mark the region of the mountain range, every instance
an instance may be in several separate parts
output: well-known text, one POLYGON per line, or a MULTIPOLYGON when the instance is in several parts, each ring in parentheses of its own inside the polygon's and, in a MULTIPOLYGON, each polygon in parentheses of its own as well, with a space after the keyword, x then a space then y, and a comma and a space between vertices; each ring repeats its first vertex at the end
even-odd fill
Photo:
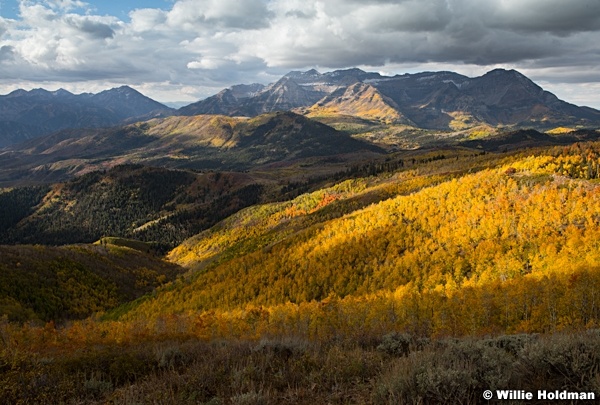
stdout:
POLYGON ((64 129, 108 127, 134 121, 139 121, 159 116, 172 115, 174 110, 145 96, 128 86, 123 86, 95 94, 87 93, 76 95, 62 89, 51 91, 36 89, 30 91, 16 90, 7 95, 0 96, 0 147, 17 143, 64 129))
MULTIPOLYGON (((5 186, 63 181, 73 176, 126 163, 199 170, 248 170, 267 165, 282 163, 293 165, 302 160, 335 156, 348 164, 390 151, 458 144, 467 141, 479 146, 521 144, 518 135, 503 136, 523 128, 565 131, 600 127, 600 111, 567 103, 546 91, 517 71, 496 69, 474 79, 452 72, 428 72, 390 76, 355 69, 322 73, 315 70, 290 72, 272 85, 235 85, 203 100, 175 110, 167 107, 126 86, 93 94, 87 93, 76 95, 64 90, 18 90, 0 98, 0 165, 0 185, 5 186), (499 133, 500 138, 486 143, 476 141, 499 133)), ((576 135, 563 139, 544 137, 543 145, 560 144, 575 139, 597 139, 597 132, 576 135)), ((524 144, 536 144, 528 137, 524 144)))
POLYGON ((600 125, 600 111, 586 107, 579 107, 561 100, 551 93, 544 90, 522 74, 514 70, 495 69, 480 77, 471 78, 452 72, 428 72, 398 75, 390 77, 353 68, 321 74, 315 70, 304 72, 291 72, 275 83, 265 87, 258 85, 228 88, 213 96, 180 109, 179 115, 215 114, 253 116, 263 113, 281 110, 294 110, 315 117, 346 115, 389 123, 401 123, 420 128, 436 130, 455 130, 485 124, 497 127, 533 127, 539 129, 549 129, 562 125, 592 127, 600 125))
POLYGON ((580 107, 561 100, 515 70, 495 69, 479 77, 472 78, 452 72, 428 72, 387 76, 354 68, 321 73, 313 69, 305 72, 292 71, 271 85, 253 84, 235 85, 207 98, 175 110, 153 100, 126 85, 96 94, 86 93, 76 95, 62 89, 52 92, 41 89, 28 91, 18 90, 0 97, 0 147, 10 145, 65 129, 110 127, 159 117, 176 116, 215 115, 254 117, 267 113, 282 111, 291 111, 329 123, 341 121, 348 118, 363 119, 376 124, 398 124, 420 129, 439 131, 459 131, 482 126, 515 129, 525 127, 546 130, 561 126, 587 128, 600 126, 600 111, 587 107, 580 107))

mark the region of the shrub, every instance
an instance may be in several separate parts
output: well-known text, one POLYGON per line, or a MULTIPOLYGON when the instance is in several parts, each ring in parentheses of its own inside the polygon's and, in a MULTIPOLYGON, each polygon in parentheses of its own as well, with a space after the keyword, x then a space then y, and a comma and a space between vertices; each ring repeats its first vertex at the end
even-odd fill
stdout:
POLYGON ((404 333, 393 332, 386 335, 382 338, 382 342, 377 346, 377 350, 384 352, 390 355, 404 356, 408 355, 410 351, 410 347, 413 341, 413 339, 411 335, 404 333))
POLYGON ((522 380, 527 382, 530 387, 552 387, 556 389, 568 389, 574 391, 592 391, 598 388, 600 365, 600 340, 592 333, 582 334, 556 335, 548 338, 540 339, 525 347, 521 353, 520 360, 522 380))
POLYGON ((266 405, 268 401, 266 396, 261 392, 257 392, 253 391, 237 395, 231 397, 232 404, 237 405, 266 405))
POLYGON ((430 339, 426 338, 416 338, 412 335, 407 333, 392 332, 383 336, 381 343, 377 346, 377 350, 393 356, 405 356, 414 351, 421 350, 430 344, 430 339))
POLYGON ((407 404, 428 403, 453 404, 476 403, 484 390, 489 389, 493 390, 507 387, 511 377, 511 365, 514 360, 506 351, 479 341, 468 340, 460 341, 448 340, 445 345, 430 346, 419 352, 412 352, 407 356, 396 360, 387 371, 383 373, 376 387, 374 398, 376 403, 396 403, 407 404))
POLYGON ((165 369, 169 369, 173 370, 186 364, 186 359, 184 354, 178 346, 171 345, 165 348, 156 348, 155 351, 156 361, 159 368, 165 369))
POLYGON ((270 353, 278 357, 286 359, 293 356, 301 355, 307 351, 309 343, 304 340, 297 338, 285 337, 287 338, 275 339, 262 338, 254 348, 254 352, 265 353, 270 353))
POLYGON ((538 335, 534 334, 518 334, 516 335, 505 335, 499 336, 495 338, 486 340, 483 342, 488 344, 505 350, 511 354, 516 356, 518 354, 529 344, 536 341, 538 335))
POLYGON ((85 380, 84 387, 85 391, 95 398, 101 398, 107 394, 113 391, 113 385, 111 382, 98 379, 94 376, 89 379, 85 380))

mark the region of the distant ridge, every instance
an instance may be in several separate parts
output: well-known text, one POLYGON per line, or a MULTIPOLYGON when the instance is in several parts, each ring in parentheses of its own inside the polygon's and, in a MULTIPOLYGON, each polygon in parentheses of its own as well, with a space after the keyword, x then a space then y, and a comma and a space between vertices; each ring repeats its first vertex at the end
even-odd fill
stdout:
POLYGON ((138 121, 154 117, 171 115, 174 110, 143 95, 129 86, 122 86, 95 94, 87 93, 76 95, 62 89, 54 91, 49 91, 42 89, 34 89, 30 91, 16 90, 7 95, 0 96, 0 147, 18 143, 60 130, 72 128, 94 128, 112 126, 128 122, 138 121))
POLYGON ((239 115, 234 113, 238 105, 242 100, 250 98, 262 91, 266 87, 260 84, 252 84, 250 85, 236 85, 223 90, 216 95, 195 103, 183 107, 179 109, 179 114, 189 116, 193 115, 206 114, 239 115))
POLYGON ((141 163, 152 166, 204 170, 248 170, 257 166, 308 158, 354 154, 370 156, 383 154, 382 149, 370 143, 356 139, 327 125, 290 111, 264 114, 253 118, 231 117, 219 115, 174 116, 126 125, 107 128, 65 130, 9 147, 0 153, 0 186, 25 182, 34 183, 44 183, 60 181, 97 169, 103 169, 126 163, 141 163))

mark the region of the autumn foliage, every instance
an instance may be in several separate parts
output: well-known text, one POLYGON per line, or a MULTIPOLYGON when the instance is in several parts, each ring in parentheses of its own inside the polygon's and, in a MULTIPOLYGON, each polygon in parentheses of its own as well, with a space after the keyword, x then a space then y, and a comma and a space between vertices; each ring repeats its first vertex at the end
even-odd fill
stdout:
MULTIPOLYGON (((451 347, 426 346, 423 342, 465 336, 497 336, 505 334, 569 333, 600 328, 600 143, 591 143, 495 155, 471 154, 451 150, 442 157, 371 177, 347 180, 291 200, 249 207, 179 245, 167 258, 189 269, 186 274, 141 298, 102 314, 61 327, 1 322, 0 334, 2 338, 4 370, 14 370, 22 353, 58 353, 95 347, 125 347, 131 356, 110 362, 99 375, 89 374, 86 381, 100 391, 113 392, 115 387, 156 378, 158 368, 146 370, 140 345, 175 341, 177 349, 190 342, 247 342, 258 349, 242 349, 244 362, 226 372, 227 378, 237 374, 242 382, 254 363, 253 350, 283 359, 279 371, 295 384, 297 398, 315 398, 301 390, 308 382, 286 374, 294 364, 314 371, 314 366, 301 363, 322 356, 357 360, 340 371, 339 381, 358 381, 354 400, 386 403, 400 397, 405 404, 443 397, 445 391, 410 391, 407 380, 418 377, 399 371, 411 365, 420 370, 433 362, 441 368, 444 350, 468 352, 475 360, 484 352, 501 363, 512 364, 519 355, 534 363, 538 353, 519 340, 451 347), (421 355, 396 362, 395 368, 381 370, 382 354, 374 349, 381 346, 386 354, 408 356, 409 352, 425 350, 421 355), (260 342, 286 341, 284 347, 260 346, 260 342), (377 374, 379 385, 367 387, 363 384, 377 374), (392 343, 382 338, 395 332, 392 343), (308 347, 326 350, 318 355, 308 347)), ((269 379, 267 392, 255 385, 239 385, 237 393, 265 402, 288 389, 269 379)), ((191 371, 202 362, 185 363, 186 356, 171 353, 165 363, 191 371)), ((199 394, 204 402, 224 395, 223 387, 199 394)), ((478 373, 467 395, 475 395, 481 384, 478 373)), ((193 352, 218 357, 213 350, 202 347, 193 352)))

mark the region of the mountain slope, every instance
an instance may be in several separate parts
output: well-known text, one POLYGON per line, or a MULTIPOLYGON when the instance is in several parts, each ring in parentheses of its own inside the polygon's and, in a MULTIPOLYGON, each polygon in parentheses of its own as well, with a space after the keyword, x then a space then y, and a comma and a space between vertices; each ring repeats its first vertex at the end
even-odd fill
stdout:
POLYGON ((89 95, 89 100, 94 104, 107 109, 117 114, 120 120, 135 121, 139 121, 156 117, 171 115, 171 109, 160 103, 147 97, 128 86, 122 86, 120 87, 106 90, 96 94, 89 95))
POLYGON ((149 118, 153 116, 170 115, 172 110, 165 106, 144 96, 130 87, 124 86, 95 94, 87 93, 76 95, 62 89, 52 92, 41 89, 37 89, 29 91, 17 90, 7 95, 0 96, 0 128, 4 129, 0 135, 0 147, 17 143, 67 128, 85 128, 104 127, 116 125, 126 120, 149 118))
POLYGON ((64 247, 24 246, 0 246, 0 314, 6 315, 9 320, 21 322, 34 320, 47 322, 86 318, 96 312, 105 311, 137 298, 167 281, 173 281, 177 275, 182 274, 183 269, 175 265, 135 250, 114 246, 102 246, 81 245, 64 247))
POLYGON ((591 126, 600 124, 600 112, 587 108, 574 106, 558 99, 552 94, 544 90, 523 75, 513 70, 496 69, 480 77, 469 78, 449 72, 435 72, 401 76, 379 83, 378 89, 396 102, 401 110, 420 127, 427 128, 448 129, 457 114, 467 115, 472 119, 471 126, 484 123, 496 126, 534 127, 544 129, 562 125, 575 125, 591 126))
POLYGON ((480 119, 494 125, 514 125, 521 126, 530 125, 547 127, 565 125, 585 125, 589 122, 596 122, 600 116, 599 112, 588 108, 578 107, 560 100, 553 94, 544 90, 519 72, 512 70, 497 69, 477 78, 473 79, 461 89, 465 96, 470 97, 480 103, 480 107, 468 106, 473 113, 480 119))
POLYGON ((327 96, 305 111, 305 114, 309 117, 315 117, 347 115, 364 119, 378 121, 387 124, 397 123, 412 124, 411 122, 402 116, 396 103, 380 93, 376 88, 371 85, 362 83, 356 83, 348 87, 339 89, 327 96))
MULTIPOLYGON (((263 316, 272 321, 304 309, 318 312, 319 308, 348 311, 357 316, 363 310, 385 322, 386 316, 398 316, 403 325, 419 326, 417 315, 427 319, 426 331, 463 330, 469 325, 448 325, 445 321, 450 314, 454 293, 466 298, 495 285, 478 304, 485 305, 485 299, 501 301, 508 289, 520 284, 527 292, 519 299, 556 300, 546 288, 555 280, 566 300, 572 294, 586 294, 586 280, 597 285, 600 281, 600 250, 596 242, 600 236, 600 188, 595 180, 600 176, 600 145, 592 143, 505 156, 449 156, 391 176, 347 182, 300 197, 290 202, 253 207, 243 211, 186 242, 171 253, 170 259, 197 270, 194 275, 173 288, 162 290, 126 315, 129 319, 173 313, 208 310, 234 311, 259 306, 275 308, 263 316), (411 303, 418 299, 419 305, 426 305, 422 314, 411 303)), ((509 308, 484 307, 490 317, 478 313, 475 330, 520 328, 543 330, 570 320, 557 317, 550 319, 536 313, 525 315, 537 320, 535 326, 523 318, 518 305, 509 308)), ((572 309, 560 307, 565 315, 572 309)), ((600 315, 595 309, 594 320, 600 315)))
POLYGON ((106 236, 126 237, 152 243, 156 251, 173 247, 186 238, 212 225, 217 221, 259 200, 263 191, 262 186, 249 176, 241 173, 195 173, 187 171, 143 167, 139 165, 123 165, 104 172, 88 173, 68 182, 45 187, 17 188, 0 193, 0 244, 17 243, 61 245, 71 243, 90 243, 106 236))
POLYGON ((177 111, 182 115, 213 114, 221 114, 233 116, 254 116, 270 112, 285 111, 301 107, 309 107, 325 96, 338 89, 343 88, 361 81, 375 79, 381 76, 376 73, 368 73, 358 69, 339 70, 322 74, 313 69, 306 72, 292 71, 267 87, 255 84, 251 85, 238 85, 222 91, 215 95, 182 108, 177 111))
MULTIPOLYGON (((212 168, 245 170, 265 164, 312 157, 359 153, 383 153, 381 149, 368 143, 356 140, 351 137, 328 126, 291 112, 277 112, 258 116, 250 119, 214 116, 174 117, 149 122, 146 134, 156 137, 156 141, 144 148, 139 154, 152 159, 157 151, 172 151, 175 147, 182 156, 188 156, 180 165, 193 168, 212 168)), ((165 164, 165 159, 155 161, 165 164)))
POLYGON ((255 116, 260 114, 278 111, 288 111, 295 108, 313 104, 324 96, 326 93, 318 89, 307 86, 301 86, 293 80, 287 77, 283 77, 282 79, 265 89, 259 94, 249 99, 243 100, 242 109, 248 116, 255 116))
POLYGON ((265 86, 258 84, 250 85, 236 85, 223 90, 215 95, 183 107, 178 110, 178 114, 186 116, 191 116, 203 114, 218 115, 229 115, 233 116, 240 115, 244 115, 239 106, 241 101, 254 96, 264 89, 265 86))
POLYGON ((14 184, 20 181, 44 182, 61 181, 71 176, 124 163, 142 163, 156 166, 195 169, 245 170, 265 164, 299 159, 346 154, 381 154, 383 150, 368 143, 357 140, 328 126, 290 112, 283 112, 264 115, 249 119, 220 116, 169 117, 126 126, 92 130, 65 131, 31 141, 0 153, 0 184, 14 184))

